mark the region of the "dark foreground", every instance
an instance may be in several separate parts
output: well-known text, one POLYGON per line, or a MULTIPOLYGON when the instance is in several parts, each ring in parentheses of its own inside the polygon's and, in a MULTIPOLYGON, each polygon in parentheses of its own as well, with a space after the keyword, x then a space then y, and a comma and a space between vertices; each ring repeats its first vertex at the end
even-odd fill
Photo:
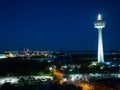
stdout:
POLYGON ((82 88, 81 87, 77 87, 73 85, 69 85, 65 84, 62 85, 58 84, 37 84, 31 85, 33 84, 29 85, 18 85, 7 83, 6 83, 2 85, 0 90, 82 90, 82 88))

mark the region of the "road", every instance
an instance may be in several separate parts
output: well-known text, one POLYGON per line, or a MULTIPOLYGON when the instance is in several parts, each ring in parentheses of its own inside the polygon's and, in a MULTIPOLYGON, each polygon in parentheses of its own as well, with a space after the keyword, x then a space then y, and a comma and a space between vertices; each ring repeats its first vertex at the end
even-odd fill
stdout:
POLYGON ((61 71, 55 70, 54 69, 53 73, 57 78, 58 79, 60 84, 63 84, 65 82, 68 84, 72 84, 78 87, 82 87, 82 90, 94 90, 94 86, 89 84, 88 81, 82 81, 82 82, 79 80, 80 81, 76 80, 74 82, 69 80, 65 81, 64 82, 63 76, 66 74, 59 72, 61 71))

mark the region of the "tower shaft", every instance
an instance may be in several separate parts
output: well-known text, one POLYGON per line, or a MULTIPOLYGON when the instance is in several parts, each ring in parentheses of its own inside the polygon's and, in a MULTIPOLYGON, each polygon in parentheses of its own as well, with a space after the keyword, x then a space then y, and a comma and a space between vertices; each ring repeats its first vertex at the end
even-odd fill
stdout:
POLYGON ((103 48, 102 33, 102 28, 98 28, 98 63, 103 63, 104 61, 103 48))

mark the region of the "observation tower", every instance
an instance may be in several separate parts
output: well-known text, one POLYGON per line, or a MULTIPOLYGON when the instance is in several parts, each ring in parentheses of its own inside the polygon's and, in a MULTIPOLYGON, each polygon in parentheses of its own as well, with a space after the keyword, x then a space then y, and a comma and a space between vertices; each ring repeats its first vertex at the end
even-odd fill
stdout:
POLYGON ((100 13, 97 18, 97 20, 94 24, 94 27, 98 29, 98 63, 104 63, 104 58, 103 47, 102 34, 102 30, 105 26, 105 23, 102 19, 102 17, 100 13))

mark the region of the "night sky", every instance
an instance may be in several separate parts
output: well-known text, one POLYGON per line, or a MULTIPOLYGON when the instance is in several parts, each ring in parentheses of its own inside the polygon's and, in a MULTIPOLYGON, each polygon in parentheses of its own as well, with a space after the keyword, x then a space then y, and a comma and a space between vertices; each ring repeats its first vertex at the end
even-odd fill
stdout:
POLYGON ((103 42, 104 50, 116 50, 120 49, 120 28, 119 30, 120 22, 120 0, 0 0, 0 50, 23 50, 24 48, 28 48, 32 50, 97 50, 98 37, 98 33, 97 29, 94 28, 93 24, 96 20, 98 14, 101 13, 102 15, 103 20, 106 22, 106 26, 103 30, 103 42))

